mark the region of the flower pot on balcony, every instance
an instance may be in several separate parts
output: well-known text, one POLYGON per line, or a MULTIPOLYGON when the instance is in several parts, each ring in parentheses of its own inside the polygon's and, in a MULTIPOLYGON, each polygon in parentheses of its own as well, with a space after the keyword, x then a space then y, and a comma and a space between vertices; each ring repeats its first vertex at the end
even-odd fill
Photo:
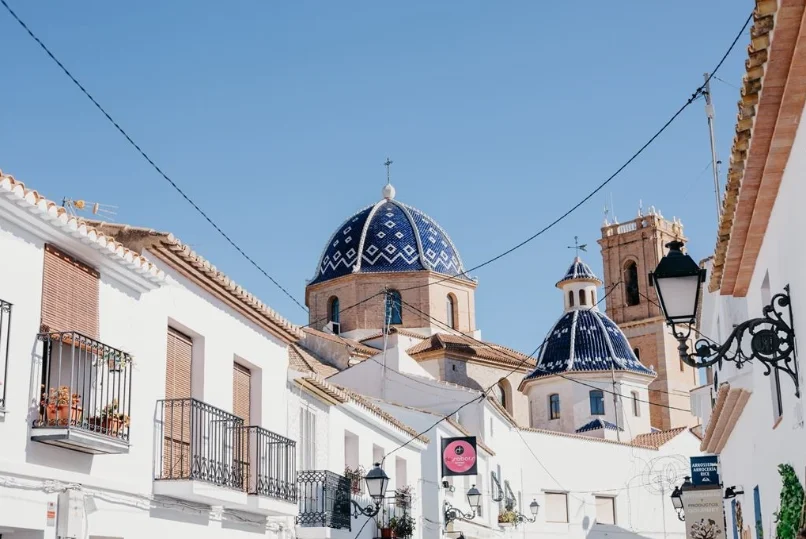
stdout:
POLYGON ((92 430, 98 433, 116 437, 125 423, 117 417, 111 416, 101 418, 95 417, 90 419, 89 423, 92 430))
POLYGON ((391 528, 382 528, 381 531, 381 538, 384 539, 394 539, 395 537, 394 529, 390 527, 391 528))

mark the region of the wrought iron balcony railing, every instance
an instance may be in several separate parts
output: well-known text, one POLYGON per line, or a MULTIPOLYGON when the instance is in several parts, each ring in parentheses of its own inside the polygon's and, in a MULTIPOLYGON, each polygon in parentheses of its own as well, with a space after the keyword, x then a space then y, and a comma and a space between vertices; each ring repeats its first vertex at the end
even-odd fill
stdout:
POLYGON ((319 470, 314 471, 306 470, 297 473, 297 487, 299 503, 299 514, 297 518, 297 524, 303 527, 325 527, 335 529, 351 530, 351 483, 350 479, 332 472, 319 470))
POLYGON ((71 446, 76 443, 94 445, 96 450, 89 452, 118 452, 106 446, 100 447, 90 442, 106 443, 99 439, 113 440, 127 446, 130 438, 130 423, 132 380, 132 359, 129 354, 76 332, 48 332, 37 335, 42 345, 41 393, 39 415, 33 425, 39 441, 71 446), (53 429, 64 434, 43 434, 42 429, 53 429), (72 432, 77 432, 72 441, 65 442, 72 432))
POLYGON ((248 494, 271 497, 295 503, 297 499, 296 480, 296 442, 260 427, 252 426, 243 427, 248 459, 248 494))
POLYGON ((158 435, 161 440, 156 461, 155 480, 195 480, 237 490, 246 490, 248 469, 248 441, 245 435, 243 420, 239 417, 203 402, 191 398, 159 400, 157 407, 158 435))

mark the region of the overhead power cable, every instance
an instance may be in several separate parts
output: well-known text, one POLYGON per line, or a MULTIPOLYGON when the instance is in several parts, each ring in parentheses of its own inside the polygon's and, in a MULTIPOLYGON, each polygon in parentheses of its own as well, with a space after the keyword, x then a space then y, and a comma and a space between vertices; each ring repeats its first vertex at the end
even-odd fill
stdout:
POLYGON ((128 133, 76 78, 16 13, 11 8, 5 0, 0 0, 2 4, 9 13, 62 71, 79 89, 127 141, 170 186, 206 220, 238 253, 267 278, 300 308, 307 312, 307 308, 301 303, 284 287, 239 246, 197 203, 193 201, 177 183, 166 174, 128 133))

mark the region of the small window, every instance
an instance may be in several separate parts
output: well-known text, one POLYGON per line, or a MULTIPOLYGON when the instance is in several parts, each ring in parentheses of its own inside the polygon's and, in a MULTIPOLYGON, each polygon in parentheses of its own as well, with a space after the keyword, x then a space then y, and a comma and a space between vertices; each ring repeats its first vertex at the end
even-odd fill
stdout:
POLYGON ((500 393, 499 398, 500 403, 503 408, 508 410, 508 406, 506 386, 502 380, 498 385, 498 389, 500 393))
POLYGON ((638 305, 640 302, 638 280, 637 264, 633 261, 628 261, 624 267, 625 299, 628 306, 638 305))
POLYGON ((399 291, 395 290, 390 290, 386 295, 386 323, 390 325, 402 324, 402 299, 399 291))
POLYGON ((585 305, 587 304, 585 290, 580 290, 578 291, 579 297, 579 301, 580 305, 585 305))
POLYGON ((636 358, 636 359, 640 360, 640 351, 637 347, 633 349, 633 352, 636 358))
POLYGON ((558 394, 553 394, 549 396, 549 420, 555 420, 560 418, 560 398, 558 394))
POLYGON ((569 307, 574 307, 575 305, 575 301, 574 292, 571 290, 568 291, 569 307))
POLYGON ((446 304, 446 311, 447 315, 446 319, 448 327, 453 329, 457 329, 456 312, 456 303, 455 299, 452 294, 448 294, 446 304))
POLYGON ((639 417, 640 415, 640 405, 639 396, 637 391, 632 391, 631 396, 632 394, 632 397, 633 413, 635 417, 639 417))
POLYGON ((548 492, 544 494, 546 508, 545 513, 547 522, 564 523, 568 523, 568 512, 567 493, 550 493, 548 492))
POLYGON ((595 497, 596 511, 596 523, 601 524, 616 525, 615 502, 615 498, 611 497, 597 496, 595 497))
POLYGON ((339 333, 340 314, 340 310, 339 299, 334 296, 329 301, 329 306, 328 311, 329 317, 329 321, 332 322, 334 332, 339 333))
POLYGON ((605 415, 604 396, 603 391, 599 390, 593 390, 589 392, 590 403, 591 415, 605 415))

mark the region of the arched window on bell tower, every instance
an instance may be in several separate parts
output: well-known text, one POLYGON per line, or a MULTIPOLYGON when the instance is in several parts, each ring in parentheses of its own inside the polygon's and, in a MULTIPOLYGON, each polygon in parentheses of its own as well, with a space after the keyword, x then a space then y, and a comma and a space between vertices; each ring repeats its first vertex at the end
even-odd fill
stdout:
POLYGON ((635 261, 630 260, 624 265, 623 278, 625 289, 626 302, 627 306, 631 306, 638 305, 640 302, 637 265, 635 261))
POLYGON ((575 305, 575 298, 573 290, 569 290, 568 293, 569 307, 574 307, 575 305))

